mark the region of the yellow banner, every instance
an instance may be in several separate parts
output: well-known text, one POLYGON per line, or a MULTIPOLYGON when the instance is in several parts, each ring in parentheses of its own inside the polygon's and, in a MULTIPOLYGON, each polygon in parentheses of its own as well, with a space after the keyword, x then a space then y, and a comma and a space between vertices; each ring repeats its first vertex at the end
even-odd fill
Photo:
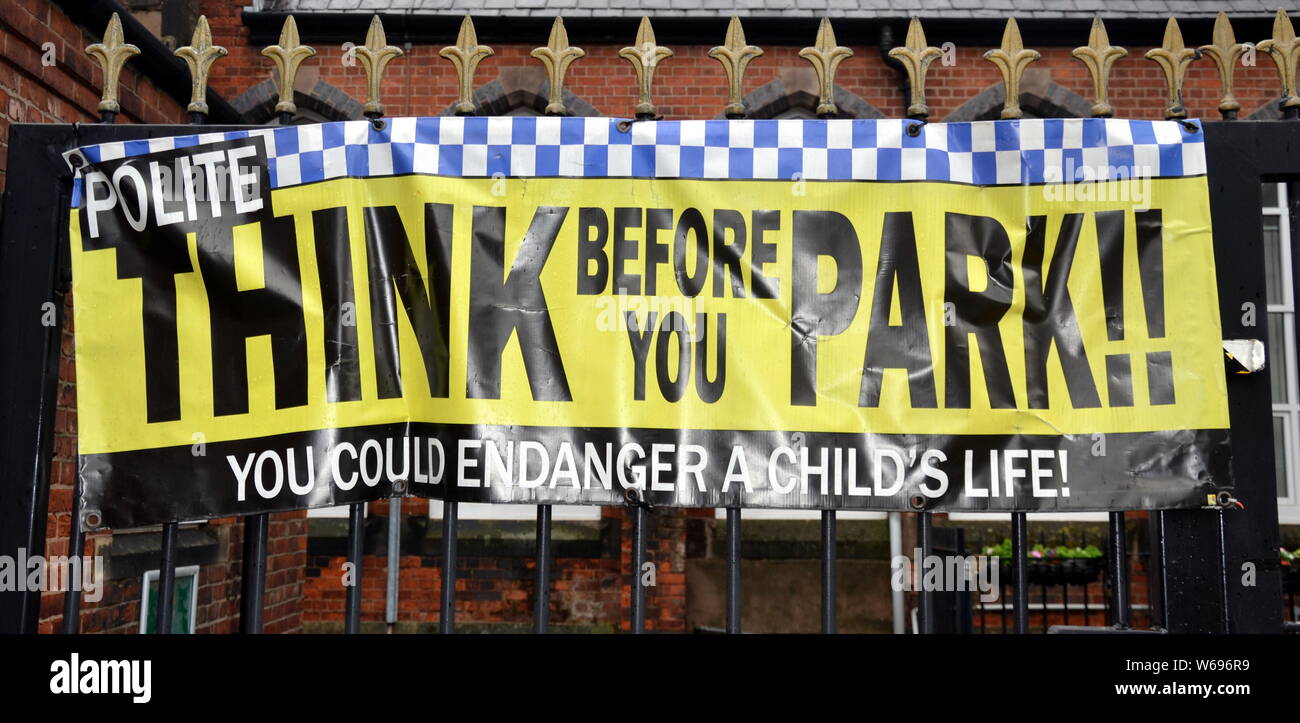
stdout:
POLYGON ((1229 427, 1206 184, 1197 176, 1061 185, 978 187, 950 183, 559 178, 456 178, 414 175, 339 179, 269 191, 273 217, 161 239, 174 272, 175 400, 157 400, 150 422, 148 370, 165 369, 169 352, 145 332, 169 290, 166 278, 133 276, 123 254, 89 244, 86 210, 74 210, 71 229, 81 454, 107 453, 396 422, 571 427, 835 432, 934 435, 1078 435, 1229 427), (271 334, 239 325, 263 312, 291 330, 278 363, 271 334), (238 295, 265 289, 272 274, 278 285, 299 286, 300 301, 238 295), (222 350, 245 333, 246 362, 222 350))

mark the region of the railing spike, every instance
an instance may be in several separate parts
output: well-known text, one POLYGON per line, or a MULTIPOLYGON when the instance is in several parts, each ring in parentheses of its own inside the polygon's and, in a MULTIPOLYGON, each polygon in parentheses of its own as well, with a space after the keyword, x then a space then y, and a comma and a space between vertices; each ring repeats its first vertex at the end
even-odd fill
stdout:
POLYGON ((362 64, 367 75, 368 93, 366 102, 363 107, 363 115, 373 118, 383 117, 385 107, 381 101, 381 83, 387 64, 394 59, 404 54, 402 50, 387 43, 386 35, 380 17, 376 13, 371 20, 364 46, 359 46, 354 49, 355 56, 362 64))
POLYGON ((297 73, 302 62, 316 54, 316 49, 301 44, 294 17, 289 14, 284 24, 277 44, 264 48, 260 53, 272 60, 278 72, 278 101, 275 107, 277 113, 292 116, 297 110, 294 100, 294 88, 297 73))
POLYGON ((494 54, 494 50, 490 47, 478 44, 476 32, 471 17, 467 14, 462 21, 455 45, 442 48, 440 52, 441 56, 448 59, 455 67, 458 79, 459 97, 453 111, 458 115, 472 115, 477 108, 473 100, 473 79, 478 65, 481 60, 494 54))
POLYGON ((213 45, 211 32, 206 17, 201 15, 192 36, 191 44, 174 50, 174 54, 184 60, 189 68, 192 80, 191 100, 186 110, 191 113, 207 114, 209 109, 206 100, 206 93, 209 73, 212 65, 217 59, 228 54, 226 47, 213 45))
POLYGON ((724 115, 729 118, 743 118, 746 110, 743 100, 743 82, 746 69, 750 61, 762 55, 764 51, 759 47, 747 44, 742 25, 738 16, 731 16, 723 46, 713 47, 709 52, 709 56, 719 61, 726 73, 728 84, 728 104, 724 110, 724 115))
POLYGON ((1005 27, 1000 48, 988 51, 982 56, 998 68, 1003 78, 1005 90, 1004 106, 999 117, 1006 119, 1019 119, 1023 114, 1019 104, 1019 90, 1021 78, 1028 64, 1039 59, 1041 55, 1038 51, 1024 48, 1018 25, 1014 18, 1009 18, 1005 27))
POLYGON ((1235 67, 1238 60, 1246 51, 1248 46, 1237 42, 1228 16, 1223 12, 1219 12, 1214 23, 1212 44, 1200 46, 1201 53, 1210 57, 1215 63, 1221 83, 1222 95, 1217 109, 1226 117, 1233 116, 1241 107, 1234 95, 1234 81, 1235 67))
POLYGON ((1124 48, 1111 45, 1104 23, 1100 17, 1094 17, 1089 36, 1088 45, 1076 48, 1072 52, 1073 56, 1083 62, 1092 77, 1094 90, 1094 104, 1091 109, 1091 116, 1104 118, 1113 116, 1114 110, 1109 101, 1109 78, 1114 63, 1120 58, 1127 56, 1128 51, 1124 48))
POLYGON ((1187 111, 1181 100, 1186 69, 1192 61, 1199 57, 1198 51, 1185 47, 1181 31, 1175 18, 1170 17, 1167 23, 1161 47, 1150 50, 1144 55, 1158 64, 1164 74, 1167 88, 1167 105, 1165 113, 1166 119, 1187 118, 1187 111))
POLYGON ((923 119, 928 117, 930 111, 926 101, 925 85, 927 72, 931 63, 943 54, 939 47, 928 46, 920 19, 913 16, 910 21, 904 46, 892 48, 888 54, 902 63, 908 75, 910 86, 910 96, 907 114, 910 118, 923 119))
POLYGON ((833 29, 829 18, 823 18, 819 26, 814 46, 802 48, 799 53, 800 57, 807 59, 813 66, 819 78, 819 102, 816 112, 819 117, 829 117, 838 114, 838 109, 834 101, 834 77, 840 62, 854 53, 849 48, 837 45, 833 29))
POLYGON ((1297 60, 1300 55, 1300 45, 1291 21, 1284 10, 1279 9, 1275 17, 1272 38, 1258 43, 1257 48, 1270 54, 1276 64, 1282 84, 1282 109, 1287 110, 1300 107, 1300 98, 1297 93, 1297 60))
POLYGON ((550 99, 545 109, 547 115, 568 115, 568 110, 563 101, 564 78, 570 64, 576 60, 585 56, 585 51, 580 48, 570 46, 568 36, 562 18, 556 17, 551 28, 547 46, 535 48, 530 55, 541 61, 546 68, 550 87, 550 99))
POLYGON ((85 52, 99 63, 103 73, 103 87, 98 110, 103 114, 115 114, 119 112, 118 91, 121 69, 129 58, 142 52, 137 46, 124 42, 124 35, 120 19, 117 13, 113 13, 104 33, 103 42, 92 44, 86 48, 85 52))
POLYGON ((619 56, 628 60, 633 66, 637 75, 638 93, 638 101, 635 109, 636 117, 642 119, 653 118, 658 115, 656 106, 652 101, 652 87, 654 72, 660 62, 674 55, 671 49, 658 45, 649 18, 642 17, 638 30, 634 46, 626 47, 619 51, 619 56))

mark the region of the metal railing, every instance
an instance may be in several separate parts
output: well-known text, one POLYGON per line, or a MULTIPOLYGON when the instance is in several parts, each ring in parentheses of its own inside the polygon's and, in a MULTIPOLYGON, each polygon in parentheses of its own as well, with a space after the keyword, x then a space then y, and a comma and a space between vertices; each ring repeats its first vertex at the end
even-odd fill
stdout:
MULTIPOLYGON (((1218 108, 1224 120, 1235 120, 1241 107, 1234 95, 1234 67, 1249 45, 1237 43, 1227 16, 1221 13, 1215 23, 1212 44, 1191 48, 1185 46, 1177 21, 1170 18, 1160 47, 1145 53, 1161 69, 1167 93, 1164 115, 1167 119, 1184 119, 1183 86, 1187 67, 1198 58, 1209 56, 1217 68, 1222 90, 1218 108)), ((1019 633, 1029 633, 1031 614, 1040 609, 1045 626, 1049 607, 1045 588, 1035 609, 1027 566, 1029 531, 1025 512, 1011 513, 1012 564, 1009 602, 999 596, 1000 627, 1019 633)), ((268 515, 262 512, 245 518, 239 631, 261 633, 266 583, 268 515)), ((926 91, 927 73, 942 50, 927 43, 920 19, 912 18, 903 44, 887 52, 906 72, 908 92, 907 117, 923 121, 930 115, 926 91)), ((1131 629, 1129 566, 1124 511, 1112 511, 1105 543, 1110 589, 1108 626, 1117 632, 1131 629)), ((277 67, 278 102, 275 108, 280 124, 292 123, 296 110, 293 87, 300 65, 316 52, 301 43, 293 16, 288 16, 278 43, 262 51, 277 67)), ((1019 86, 1027 66, 1041 57, 1037 51, 1025 48, 1015 19, 1006 22, 1000 46, 983 54, 1000 71, 1006 92, 1000 118, 1020 119, 1019 86)), ((636 119, 651 119, 659 115, 653 94, 655 69, 673 53, 658 43, 649 19, 642 19, 634 44, 618 53, 635 67, 637 87, 636 119)), ((1110 117, 1114 111, 1109 99, 1111 69, 1128 51, 1111 45, 1102 20, 1094 20, 1087 44, 1072 51, 1091 75, 1094 91, 1092 117, 1110 117)), ((746 117, 743 89, 747 65, 764 51, 747 43, 739 18, 732 18, 723 43, 708 54, 722 65, 728 89, 725 117, 746 117)), ((86 50, 102 67, 105 81, 99 110, 102 124, 112 124, 118 115, 117 82, 122 65, 139 50, 124 41, 122 26, 115 14, 102 39, 86 50)), ((822 20, 813 45, 799 51, 817 73, 819 93, 816 114, 824 119, 838 114, 834 96, 836 68, 852 52, 837 43, 830 21, 822 20)), ((209 70, 227 51, 213 44, 206 18, 200 18, 191 43, 175 52, 190 68, 193 94, 188 110, 192 124, 205 124, 208 110, 205 100, 209 70)), ((1287 14, 1279 10, 1272 37, 1253 46, 1276 61, 1282 86, 1281 110, 1293 119, 1300 108, 1295 69, 1300 47, 1287 14)), ((479 61, 494 51, 478 42, 472 21, 465 17, 455 43, 440 52, 455 67, 459 95, 452 109, 459 115, 475 114, 474 77, 479 61)), ((378 15, 355 55, 367 78, 366 116, 374 121, 385 116, 380 90, 385 67, 403 51, 388 44, 378 15)), ((546 114, 567 115, 563 91, 566 72, 585 52, 570 45, 563 21, 556 17, 546 45, 531 52, 544 65, 552 92, 546 114)), ((447 500, 442 516, 440 632, 454 632, 455 616, 458 505, 447 500)), ((827 633, 837 632, 836 511, 821 512, 821 630, 827 633)), ((726 633, 741 633, 741 510, 726 509, 726 633)), ((551 506, 537 506, 534 631, 547 633, 551 571, 551 506)), ((163 524, 157 631, 169 632, 177 554, 177 522, 163 524)), ((632 572, 639 571, 645 561, 648 505, 631 489, 626 501, 632 528, 632 572)), ((363 502, 350 506, 347 554, 358 578, 361 574, 363 502)), ((633 574, 629 627, 634 634, 645 631, 646 591, 633 574)), ((1170 572, 1163 567, 1164 513, 1153 513, 1152 574, 1161 579, 1170 572)), ((345 631, 360 631, 361 585, 357 578, 346 594, 345 631)), ((81 594, 70 591, 64 602, 62 631, 73 634, 79 630, 81 594)), ((914 512, 921 553, 932 550, 932 512, 914 512)), ((919 632, 934 631, 933 593, 921 592, 919 598, 919 632)), ((390 512, 389 567, 395 567, 401 510, 396 504, 390 512)), ((70 548, 85 551, 84 524, 78 509, 71 519, 70 548)), ((1084 626, 1093 626, 1095 613, 1086 607, 1081 612, 1084 626)), ((1219 558, 1227 561, 1224 539, 1217 540, 1219 558)), ((1216 528, 1223 528, 1222 512, 1205 512, 1218 518, 1216 528)), ((390 570, 390 598, 398 593, 390 570)), ((82 498, 79 478, 73 500, 82 498)))

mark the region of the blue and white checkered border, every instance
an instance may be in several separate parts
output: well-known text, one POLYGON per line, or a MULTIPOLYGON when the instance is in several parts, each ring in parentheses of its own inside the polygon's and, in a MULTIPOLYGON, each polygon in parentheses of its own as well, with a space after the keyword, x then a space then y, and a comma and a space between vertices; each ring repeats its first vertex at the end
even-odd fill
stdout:
POLYGON ((726 120, 634 122, 627 131, 619 130, 620 119, 544 117, 411 117, 386 119, 381 130, 363 120, 114 142, 76 149, 89 163, 249 137, 265 138, 272 188, 281 188, 345 177, 363 178, 410 174, 469 177, 666 178, 754 180, 934 181, 986 186, 1111 179, 1129 177, 1179 177, 1205 174, 1204 134, 1199 122, 1098 119, 1038 119, 922 124, 916 136, 906 132, 912 120, 726 120))

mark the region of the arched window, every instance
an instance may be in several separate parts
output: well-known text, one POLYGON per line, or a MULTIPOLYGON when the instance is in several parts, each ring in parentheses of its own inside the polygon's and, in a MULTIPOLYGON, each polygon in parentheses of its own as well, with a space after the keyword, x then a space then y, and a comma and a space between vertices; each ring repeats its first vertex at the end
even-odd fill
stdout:
MULTIPOLYGON (((819 90, 816 75, 811 69, 793 68, 783 70, 779 77, 747 94, 743 100, 747 109, 747 117, 754 119, 812 119, 817 117, 816 110, 819 100, 819 90)), ((869 119, 884 118, 883 114, 871 104, 836 84, 833 88, 833 99, 839 111, 837 118, 869 119)))
MULTIPOLYGON (((540 116, 545 114, 545 109, 550 101, 550 86, 542 67, 509 67, 502 69, 498 78, 478 88, 475 92, 476 114, 486 116, 540 116)), ((565 88, 563 92, 563 101, 571 116, 584 117, 593 117, 601 115, 590 103, 565 88)), ((454 115, 454 103, 443 110, 441 115, 454 115)))
MULTIPOLYGON (((294 124, 363 119, 363 105, 340 89, 319 79, 307 93, 295 89, 294 98, 297 109, 294 124)), ((273 78, 257 84, 233 100, 232 104, 240 113, 245 123, 253 124, 267 124, 276 120, 275 106, 278 101, 277 88, 273 78)))
MULTIPOLYGON (((1049 71, 1041 69, 1028 69, 1021 82, 1019 101, 1024 118, 1070 118, 1089 117, 1092 104, 1082 96, 1051 80, 1049 71)), ((1005 100, 1005 86, 999 82, 970 99, 942 119, 945 122, 960 122, 999 119, 1005 100)))
POLYGON ((1252 113, 1246 117, 1250 120, 1280 120, 1284 117, 1280 105, 1284 96, 1279 96, 1262 104, 1252 113))

